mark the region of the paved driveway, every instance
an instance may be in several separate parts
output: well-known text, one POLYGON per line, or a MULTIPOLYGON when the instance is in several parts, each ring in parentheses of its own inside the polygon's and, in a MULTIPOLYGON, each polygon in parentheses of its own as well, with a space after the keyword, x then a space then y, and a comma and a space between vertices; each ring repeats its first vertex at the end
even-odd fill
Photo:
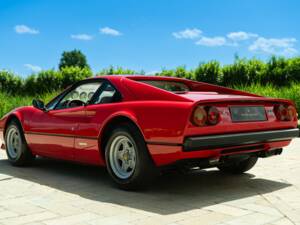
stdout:
POLYGON ((186 175, 170 174, 162 177, 146 191, 140 192, 127 192, 119 190, 113 187, 107 174, 104 169, 42 159, 38 159, 33 167, 23 168, 18 168, 10 166, 3 151, 0 154, 0 224, 46 224, 50 225, 77 224, 99 224, 103 225, 126 224, 173 225, 196 224, 285 224, 300 224, 300 139, 298 139, 279 156, 260 160, 255 168, 245 175, 239 176, 224 175, 216 170, 208 170, 186 175))

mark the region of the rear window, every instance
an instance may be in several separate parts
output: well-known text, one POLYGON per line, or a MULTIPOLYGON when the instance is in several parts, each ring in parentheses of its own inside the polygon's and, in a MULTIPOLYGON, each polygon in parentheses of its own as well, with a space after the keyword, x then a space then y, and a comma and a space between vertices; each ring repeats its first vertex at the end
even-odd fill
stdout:
POLYGON ((140 81, 140 82, 148 84, 167 91, 174 92, 186 92, 190 91, 189 87, 183 83, 174 81, 168 81, 146 80, 142 80, 144 81, 140 81))

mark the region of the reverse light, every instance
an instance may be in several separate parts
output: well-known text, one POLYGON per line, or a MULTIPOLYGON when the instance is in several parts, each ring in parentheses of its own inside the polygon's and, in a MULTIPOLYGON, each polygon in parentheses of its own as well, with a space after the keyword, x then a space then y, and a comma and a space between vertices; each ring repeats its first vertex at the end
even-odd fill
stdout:
POLYGON ((215 125, 218 123, 219 123, 221 116, 220 118, 220 113, 216 107, 212 106, 197 106, 193 114, 192 119, 191 119, 193 124, 197 126, 214 125, 215 125))
POLYGON ((283 121, 292 121, 297 120, 297 112, 294 106, 290 105, 288 106, 281 104, 276 106, 275 105, 274 110, 275 114, 278 120, 283 121))

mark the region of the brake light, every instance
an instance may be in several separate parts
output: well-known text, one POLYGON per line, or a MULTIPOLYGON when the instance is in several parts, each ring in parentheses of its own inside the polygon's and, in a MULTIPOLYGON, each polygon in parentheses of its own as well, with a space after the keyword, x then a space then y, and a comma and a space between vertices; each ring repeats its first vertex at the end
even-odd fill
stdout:
POLYGON ((197 106, 193 113, 192 118, 191 120, 194 125, 199 126, 211 125, 215 125, 218 123, 219 123, 221 116, 220 118, 220 113, 216 107, 212 106, 197 106))
POLYGON ((211 125, 216 125, 220 120, 220 113, 216 107, 212 106, 208 108, 208 117, 207 122, 211 125))
POLYGON ((297 119, 297 112, 294 106, 290 105, 291 106, 287 106, 285 105, 282 104, 275 106, 274 109, 275 114, 278 120, 283 121, 296 121, 297 119))
POLYGON ((297 121, 297 119, 298 115, 295 107, 290 105, 289 107, 288 105, 287 112, 287 119, 290 121, 297 121))
POLYGON ((194 111, 192 118, 192 121, 194 125, 200 126, 204 126, 206 124, 207 118, 207 113, 204 107, 202 106, 197 106, 195 110, 194 111))

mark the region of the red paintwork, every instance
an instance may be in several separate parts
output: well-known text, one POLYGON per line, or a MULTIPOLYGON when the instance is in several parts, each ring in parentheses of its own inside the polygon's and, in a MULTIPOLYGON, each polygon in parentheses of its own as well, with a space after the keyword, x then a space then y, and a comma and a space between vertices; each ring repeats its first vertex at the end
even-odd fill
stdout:
MULTIPOLYGON (((0 121, 0 134, 2 138, 7 123, 12 116, 17 117, 22 125, 27 143, 34 154, 50 157, 98 165, 105 165, 105 163, 100 145, 103 135, 103 130, 114 118, 122 116, 127 118, 137 125, 143 135, 148 147, 149 152, 157 166, 169 164, 181 159, 196 158, 219 157, 222 149, 211 149, 183 153, 181 145, 185 137, 216 134, 261 131, 293 128, 297 127, 297 121, 283 122, 277 120, 273 112, 273 104, 281 102, 286 104, 295 105, 289 100, 268 98, 232 89, 184 79, 164 77, 134 76, 105 76, 100 78, 109 80, 122 94, 122 102, 83 106, 69 109, 53 110, 45 113, 31 106, 18 108, 3 117, 0 121), (246 105, 264 105, 267 111, 268 121, 260 122, 252 122, 232 123, 228 105, 246 105), (199 104, 216 106, 221 113, 221 122, 215 126, 195 127, 190 121, 193 110, 199 104), (164 80, 181 81, 191 88, 192 92, 181 94, 174 94, 137 81, 139 80, 164 80)), ((263 143, 263 151, 287 146, 290 141, 263 143)))

